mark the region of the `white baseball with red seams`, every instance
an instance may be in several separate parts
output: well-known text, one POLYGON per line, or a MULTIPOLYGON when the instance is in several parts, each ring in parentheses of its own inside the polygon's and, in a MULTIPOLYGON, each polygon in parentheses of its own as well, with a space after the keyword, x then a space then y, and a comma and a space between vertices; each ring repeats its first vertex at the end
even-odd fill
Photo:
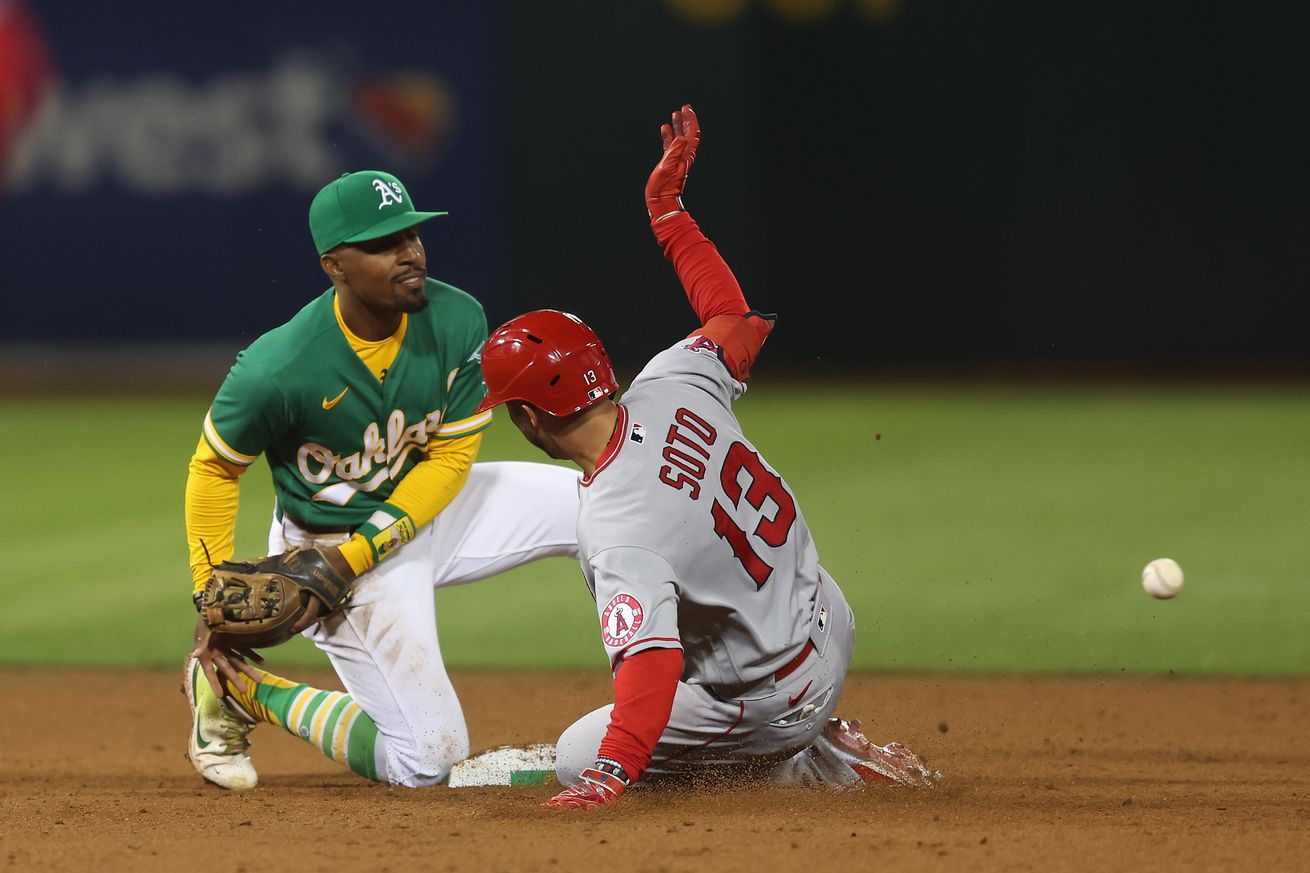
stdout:
POLYGON ((1142 585, 1147 594, 1158 599, 1171 599, 1180 592, 1184 584, 1184 575, 1180 566, 1175 560, 1168 558, 1158 558, 1147 564, 1142 573, 1142 585))

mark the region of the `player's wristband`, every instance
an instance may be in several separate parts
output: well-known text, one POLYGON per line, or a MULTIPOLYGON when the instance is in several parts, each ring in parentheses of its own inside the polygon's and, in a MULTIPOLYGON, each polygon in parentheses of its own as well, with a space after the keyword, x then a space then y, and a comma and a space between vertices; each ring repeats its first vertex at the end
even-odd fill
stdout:
POLYGON ((375 512, 354 532, 362 536, 372 552, 376 563, 384 560, 415 536, 415 526, 409 514, 390 504, 385 504, 375 512))
POLYGON ((617 799, 623 795, 630 784, 630 780, 621 765, 612 759, 598 758, 592 768, 583 769, 579 777, 581 781, 588 784, 608 802, 617 799))
POLYGON ((599 757, 594 762, 593 769, 597 770, 619 779, 626 786, 630 785, 630 780, 625 770, 619 762, 611 758, 599 757))
POLYGON ((647 202, 647 211, 652 225, 686 211, 680 196, 671 198, 663 198, 647 202))

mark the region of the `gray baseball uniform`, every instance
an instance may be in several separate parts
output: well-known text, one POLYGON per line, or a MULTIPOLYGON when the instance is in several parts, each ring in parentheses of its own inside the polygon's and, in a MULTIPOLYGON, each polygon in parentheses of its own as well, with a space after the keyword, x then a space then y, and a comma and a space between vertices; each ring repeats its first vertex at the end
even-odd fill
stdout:
MULTIPOLYGON (((615 432, 593 475, 581 482, 578 534, 583 572, 597 602, 604 643, 614 668, 622 658, 653 648, 681 648, 684 665, 671 716, 646 773, 653 775, 760 761, 784 761, 814 743, 839 698, 854 640, 854 619, 837 585, 821 567, 808 527, 789 488, 745 436, 731 408, 747 387, 728 372, 713 341, 693 335, 654 357, 624 395, 615 432)), ((565 782, 593 762, 613 708, 606 706, 582 718, 559 739, 559 772, 565 782)), ((784 779, 825 778, 810 764, 799 760, 778 768, 784 779)), ((843 772, 834 781, 850 781, 843 772)))

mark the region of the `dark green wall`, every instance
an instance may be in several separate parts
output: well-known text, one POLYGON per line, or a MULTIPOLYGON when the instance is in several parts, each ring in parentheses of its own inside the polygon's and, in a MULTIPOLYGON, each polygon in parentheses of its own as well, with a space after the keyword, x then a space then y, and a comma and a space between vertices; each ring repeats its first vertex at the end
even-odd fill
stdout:
POLYGON ((1306 164, 1310 149, 1310 15, 1303 4, 964 2, 903 1, 889 19, 873 23, 852 0, 811 24, 795 24, 760 0, 723 24, 693 26, 665 2, 606 3, 561 0, 509 5, 502 21, 509 51, 502 84, 507 110, 507 310, 553 305, 575 310, 601 330, 616 357, 636 363, 694 323, 646 228, 640 190, 658 153, 657 124, 684 99, 695 103, 706 127, 703 149, 686 200, 738 273, 753 305, 782 313, 769 353, 775 367, 819 359, 857 364, 999 361, 1176 360, 1211 366, 1257 358, 1304 363, 1309 261, 1302 253, 1310 216, 1306 164))

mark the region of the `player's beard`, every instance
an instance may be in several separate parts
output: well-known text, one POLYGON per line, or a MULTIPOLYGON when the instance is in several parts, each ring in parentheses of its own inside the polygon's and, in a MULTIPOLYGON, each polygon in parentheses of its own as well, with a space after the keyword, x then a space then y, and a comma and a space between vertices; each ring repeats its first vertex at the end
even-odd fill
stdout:
POLYGON ((416 297, 398 296, 397 301, 396 309, 401 312, 411 314, 417 313, 426 309, 429 305, 430 301, 426 294, 421 291, 416 297))
POLYGON ((532 445, 553 459, 566 461, 571 459, 552 448, 548 441, 544 439, 540 430, 533 428, 525 423, 521 423, 517 417, 511 414, 511 419, 527 441, 532 445))
POLYGON ((421 266, 406 271, 399 277, 393 278, 392 288, 394 303, 394 309, 399 312, 412 314, 423 311, 429 305, 429 300, 426 289, 426 268, 421 266), (414 278, 418 280, 416 284, 409 284, 414 278))
POLYGON ((572 461, 571 457, 558 450, 549 448, 544 446, 537 446, 549 457, 555 460, 568 461, 572 461))
POLYGON ((539 432, 534 431, 530 433, 524 431, 524 436, 529 442, 548 456, 553 459, 560 460, 571 460, 557 451, 552 449, 550 445, 544 440, 539 432))

